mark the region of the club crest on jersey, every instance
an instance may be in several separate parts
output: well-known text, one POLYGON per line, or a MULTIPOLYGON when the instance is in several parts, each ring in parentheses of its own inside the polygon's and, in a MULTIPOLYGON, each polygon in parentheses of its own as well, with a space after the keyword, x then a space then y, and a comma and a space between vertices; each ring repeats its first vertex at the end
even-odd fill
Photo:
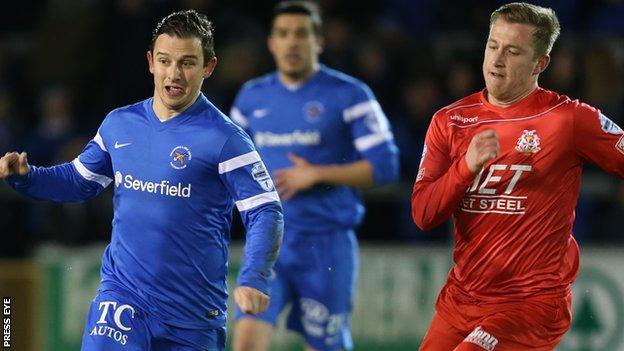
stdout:
POLYGON ((266 168, 262 162, 257 162, 253 164, 251 171, 254 180, 266 191, 271 191, 274 189, 274 185, 266 168))
POLYGON ((324 111, 324 106, 318 101, 310 101, 305 104, 303 108, 303 112, 306 120, 311 123, 315 123, 319 121, 320 118, 324 111))
POLYGON ((518 139, 515 149, 520 152, 525 153, 536 153, 541 150, 540 139, 535 130, 523 130, 522 135, 518 139))
POLYGON ((170 155, 171 159, 170 164, 174 169, 180 170, 186 168, 188 164, 192 159, 192 155, 188 147, 184 146, 177 146, 171 151, 170 155))

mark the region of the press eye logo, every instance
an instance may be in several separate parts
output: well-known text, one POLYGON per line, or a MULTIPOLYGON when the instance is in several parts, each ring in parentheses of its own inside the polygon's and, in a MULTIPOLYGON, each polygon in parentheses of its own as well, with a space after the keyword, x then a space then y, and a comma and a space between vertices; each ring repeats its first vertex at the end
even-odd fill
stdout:
POLYGON ((171 151, 170 156, 172 159, 170 162, 171 167, 178 170, 186 168, 188 164, 192 159, 192 155, 188 147, 184 146, 177 146, 171 151))
POLYGON ((10 350, 11 346, 11 297, 3 297, 3 350, 10 350))

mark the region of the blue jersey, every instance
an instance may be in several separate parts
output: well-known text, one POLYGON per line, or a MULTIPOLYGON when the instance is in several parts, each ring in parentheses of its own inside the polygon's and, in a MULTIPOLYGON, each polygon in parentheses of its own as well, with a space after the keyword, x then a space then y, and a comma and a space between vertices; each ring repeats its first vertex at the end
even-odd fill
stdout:
POLYGON ((247 134, 213 106, 204 96, 200 95, 193 105, 175 118, 162 122, 155 116, 152 99, 112 111, 104 120, 96 135, 73 162, 48 168, 31 167, 27 177, 13 177, 8 181, 13 187, 31 197, 61 201, 81 201, 98 194, 111 182, 115 187, 112 238, 103 255, 101 289, 118 286, 133 293, 138 304, 165 323, 184 328, 210 328, 225 325, 227 292, 226 282, 229 236, 232 208, 236 205, 247 228, 245 263, 241 270, 240 284, 253 287, 267 293, 267 281, 281 241, 283 226, 280 202, 267 171, 247 134))
MULTIPOLYGON (((398 175, 398 153, 389 124, 379 104, 368 87, 356 79, 321 65, 321 69, 300 86, 290 89, 281 82, 276 72, 247 82, 238 94, 230 114, 233 120, 246 129, 252 136, 257 147, 270 172, 292 166, 287 153, 292 152, 314 164, 345 164, 364 158, 372 164, 374 181, 377 185, 395 180, 398 175)), ((300 192, 288 201, 283 202, 286 226, 301 230, 311 229, 325 231, 349 229, 359 224, 365 211, 358 192, 354 187, 320 184, 308 190, 300 192)))

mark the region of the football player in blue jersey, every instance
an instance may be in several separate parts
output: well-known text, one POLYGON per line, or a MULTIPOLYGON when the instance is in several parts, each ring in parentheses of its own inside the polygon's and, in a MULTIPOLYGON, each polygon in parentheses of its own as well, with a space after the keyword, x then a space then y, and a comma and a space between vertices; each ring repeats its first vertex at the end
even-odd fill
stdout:
POLYGON ((349 321, 356 281, 358 248, 354 229, 362 220, 364 209, 357 189, 391 182, 398 177, 398 155, 389 124, 379 104, 368 87, 359 80, 319 64, 319 55, 322 49, 321 18, 316 5, 305 1, 287 1, 276 4, 268 44, 277 66, 277 71, 246 83, 237 95, 230 116, 251 135, 276 184, 284 208, 285 232, 283 245, 270 282, 271 302, 267 311, 258 315, 245 314, 238 310, 233 344, 236 351, 264 351, 269 349, 271 335, 279 314, 286 306, 291 305, 286 327, 303 335, 309 350, 336 350, 352 348, 349 321))
POLYGON ((247 228, 245 255, 234 296, 239 308, 248 313, 259 313, 268 306, 268 279, 282 239, 283 227, 282 211, 278 195, 263 162, 246 133, 210 103, 200 90, 204 79, 211 75, 217 63, 213 48, 213 28, 205 16, 192 10, 174 13, 164 18, 155 28, 147 59, 154 78, 154 94, 152 98, 114 110, 107 115, 95 136, 73 162, 47 168, 30 166, 25 153, 7 153, 0 160, 0 176, 18 191, 33 198, 57 201, 82 201, 97 195, 110 183, 114 184, 114 215, 111 241, 103 255, 100 287, 88 313, 82 344, 82 351, 149 350, 224 350, 227 290, 226 283, 229 236, 232 208, 236 205, 247 228))

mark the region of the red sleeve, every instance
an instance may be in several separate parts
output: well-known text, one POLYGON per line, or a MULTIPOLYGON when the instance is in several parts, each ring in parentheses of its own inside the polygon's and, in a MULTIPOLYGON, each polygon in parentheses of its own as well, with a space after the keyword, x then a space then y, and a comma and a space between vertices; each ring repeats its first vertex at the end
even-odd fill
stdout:
POLYGON ((620 177, 624 178, 624 133, 621 128, 598 110, 588 105, 576 102, 574 120, 574 142, 576 153, 582 160, 590 162, 598 166, 604 170, 620 177))
POLYGON ((420 167, 412 192, 412 216, 415 223, 423 230, 428 230, 444 222, 458 208, 459 204, 470 184, 474 179, 475 175, 470 172, 465 161, 465 150, 453 158, 451 150, 450 140, 445 132, 444 116, 438 113, 433 118, 426 135, 420 167))

